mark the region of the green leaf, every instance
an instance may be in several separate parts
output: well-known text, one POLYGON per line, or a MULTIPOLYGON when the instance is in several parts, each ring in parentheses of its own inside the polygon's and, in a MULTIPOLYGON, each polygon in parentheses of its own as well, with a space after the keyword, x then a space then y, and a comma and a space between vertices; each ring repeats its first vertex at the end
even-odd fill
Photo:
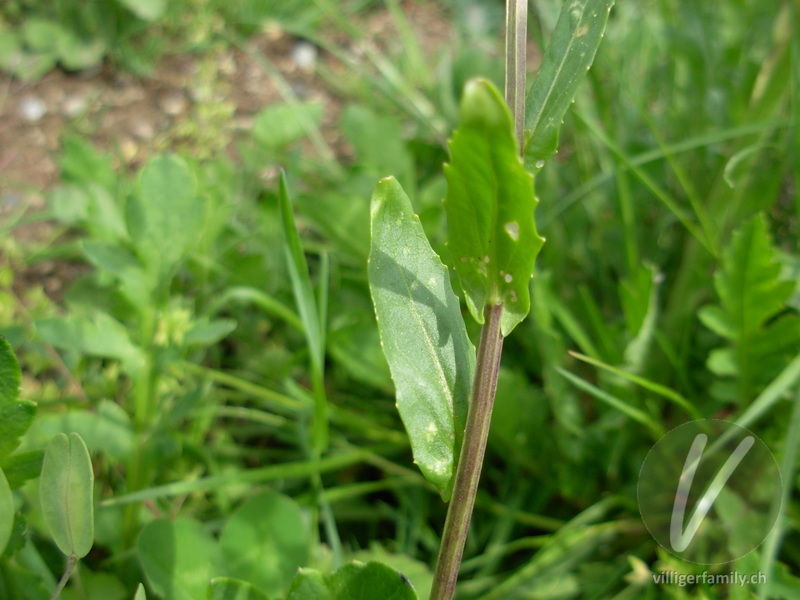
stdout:
POLYGON ((483 323, 485 305, 503 305, 502 327, 502 335, 507 336, 530 311, 530 285, 535 259, 544 241, 537 233, 533 214, 537 201, 534 195, 533 177, 526 172, 518 153, 511 113, 497 90, 490 82, 478 79, 468 82, 461 104, 461 122, 449 144, 451 160, 445 167, 448 187, 445 203, 449 232, 449 244, 455 268, 461 280, 470 312, 479 323, 483 323))
MULTIPOLYGON (((759 215, 746 222, 733 235, 723 254, 721 269, 715 274, 714 281, 720 304, 705 307, 698 313, 704 325, 728 341, 727 345, 712 352, 707 363, 710 370, 722 377, 733 377, 736 384, 734 396, 722 398, 726 400, 748 401, 779 373, 800 350, 800 316, 793 310, 786 310, 797 285, 796 281, 781 279, 781 266, 777 259, 764 217, 759 215)), ((721 391, 727 389, 723 386, 716 388, 721 391)))
POLYGON ((57 44, 60 36, 63 30, 61 26, 58 22, 49 20, 34 18, 26 19, 22 27, 22 35, 27 45, 33 50, 38 53, 55 53, 57 49, 57 44))
POLYGON ((373 542, 369 549, 357 552, 352 555, 352 559, 365 563, 378 562, 390 567, 403 575, 410 581, 420 598, 428 599, 433 582, 433 574, 427 564, 403 554, 392 554, 373 542))
POLYGON ((54 218, 68 225, 77 225, 88 219, 90 200, 87 192, 82 186, 71 184, 63 184, 57 186, 51 190, 48 196, 48 200, 54 218))
POLYGON ((413 161, 404 141, 401 123, 394 117, 377 114, 365 106, 351 105, 345 108, 342 115, 341 126, 344 135, 354 148, 359 167, 372 169, 379 179, 391 174, 408 190, 413 190, 412 186, 416 184, 413 161))
POLYGON ((15 509, 14 508, 13 498, 10 487, 3 470, 0 467, 0 557, 4 553, 13 529, 15 509))
POLYGON ((165 599, 174 600, 197 600, 206 596, 209 580, 215 575, 220 563, 219 548, 211 536, 201 524, 193 520, 179 519, 173 522, 165 519, 159 519, 148 524, 143 530, 140 536, 137 549, 140 562, 149 583, 155 593, 165 599))
POLYGON ((127 220, 129 233, 143 262, 157 273, 163 276, 173 268, 191 246, 197 243, 197 237, 202 227, 205 211, 205 201, 197 195, 197 184, 195 176, 183 160, 175 156, 159 156, 148 162, 139 177, 138 194, 129 202, 127 220))
MULTIPOLYGON (((328 444, 327 404, 322 383, 325 367, 326 333, 326 316, 327 304, 325 300, 327 292, 325 277, 320 287, 321 293, 319 303, 315 298, 307 262, 295 223, 285 173, 281 172, 279 186, 279 195, 280 211, 285 239, 284 250, 296 305, 303 325, 303 331, 309 348, 312 376, 313 380, 315 405, 311 434, 313 447, 316 452, 323 452, 328 444)), ((321 272, 327 272, 327 258, 323 255, 321 262, 321 272)))
POLYGON ((154 21, 163 16, 167 6, 167 0, 116 0, 121 4, 142 20, 149 21, 154 21))
MULTIPOLYGON (((113 191, 117 184, 118 177, 113 164, 111 155, 106 152, 102 152, 84 139, 76 136, 66 136, 63 142, 63 152, 59 163, 62 173, 62 177, 65 182, 81 185, 98 184, 109 192, 113 191)), ((114 218, 114 222, 122 225, 124 230, 124 221, 120 215, 114 218)))
POLYGON ((32 401, 19 398, 19 388, 21 380, 21 374, 18 362, 9 344, 4 338, 0 337, 0 464, 19 445, 19 439, 29 428, 36 412, 36 404, 32 401))
POLYGON ((292 499, 272 491, 265 491, 249 499, 227 522, 220 538, 220 544, 230 576, 251 582, 268 594, 279 594, 285 590, 300 566, 307 562, 309 537, 301 509, 292 499))
POLYGON ((418 596, 413 587, 402 574, 388 566, 378 562, 361 563, 354 562, 342 567, 331 575, 323 576, 320 572, 309 569, 302 569, 293 582, 287 600, 418 600, 418 596))
POLYGON ((210 320, 204 318, 195 322, 192 327, 185 335, 184 340, 184 345, 212 345, 224 338, 236 328, 237 322, 231 319, 218 319, 210 320))
POLYGON ((415 461, 427 479, 435 485, 444 499, 449 499, 464 429, 475 364, 475 350, 467 335, 458 300, 451 288, 448 271, 432 249, 405 193, 393 177, 380 181, 373 195, 371 209, 371 247, 369 261, 369 281, 382 344, 397 391, 397 406, 409 435, 415 461))
POLYGON ((308 102, 306 103, 280 104, 266 107, 255 116, 253 123, 252 136, 264 146, 274 149, 281 149, 303 138, 311 128, 320 126, 325 108, 321 102, 308 102))
POLYGON ((137 587, 136 594, 135 592, 134 600, 147 600, 147 598, 144 586, 140 583, 137 587))
POLYGON ((360 563, 354 562, 344 566, 331 576, 328 586, 334 591, 334 600, 373 600, 377 598, 384 600, 417 600, 418 597, 413 587, 405 577, 397 571, 388 566, 378 562, 360 563))
POLYGON ((20 488, 27 480, 33 479, 39 476, 41 471, 44 455, 44 450, 39 449, 25 452, 19 452, 7 457, 4 461, 0 461, 0 465, 5 473, 9 486, 12 490, 20 488))
POLYGON ((44 519, 59 549, 66 555, 81 558, 89 553, 94 541, 93 470, 88 450, 81 437, 75 433, 68 435, 59 432, 50 442, 46 450, 40 481, 40 498, 44 519))
POLYGON ((573 101, 578 87, 592 63, 603 36, 610 11, 615 0, 569 0, 564 3, 552 37, 545 52, 536 78, 526 99, 525 122, 526 128, 524 154, 526 168, 534 173, 542 168, 545 160, 549 159, 557 150, 559 134, 565 113, 573 101))
POLYGON ((41 338, 55 346, 79 352, 91 356, 114 358, 122 361, 125 368, 130 374, 138 373, 145 363, 144 355, 140 348, 131 342, 127 329, 121 323, 105 313, 96 313, 91 319, 74 316, 44 319, 36 322, 36 328, 41 338))
POLYGON ((30 568, 21 566, 15 561, 9 561, 3 560, 3 567, 0 571, 0 598, 12 600, 47 600, 51 598, 52 588, 44 584, 42 576, 30 568))
POLYGON ((286 600, 334 600, 333 592, 329 588, 323 574, 317 570, 304 568, 300 569, 293 581, 288 595, 286 600))
POLYGON ((83 39, 71 30, 61 30, 57 40, 57 44, 59 60, 66 69, 71 70, 80 70, 98 65, 102 60, 107 50, 106 44, 103 39, 98 37, 86 39, 83 39))
POLYGON ((217 577, 210 581, 206 598, 209 600, 269 600, 268 596, 252 584, 245 581, 227 577, 217 577))
POLYGON ((131 303, 135 307, 142 309, 149 305, 152 291, 157 282, 148 277, 139 260, 126 249, 115 244, 87 240, 82 242, 83 250, 90 262, 100 269, 112 275, 120 280, 122 293, 131 303))

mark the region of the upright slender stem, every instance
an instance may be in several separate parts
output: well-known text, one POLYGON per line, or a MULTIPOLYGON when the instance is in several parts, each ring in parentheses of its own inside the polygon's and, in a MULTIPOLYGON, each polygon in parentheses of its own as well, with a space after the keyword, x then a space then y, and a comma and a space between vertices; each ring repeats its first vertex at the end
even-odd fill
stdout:
POLYGON ((511 110, 514 120, 516 134, 520 151, 522 152, 524 141, 524 119, 526 84, 527 13, 528 4, 527 0, 506 0, 506 47, 505 60, 505 99, 511 110))
POLYGON ((466 427, 453 490, 444 528, 430 600, 449 600, 453 598, 480 477, 490 425, 502 351, 503 339, 500 326, 503 306, 486 306, 485 318, 478 349, 476 370, 466 427))
MULTIPOLYGON (((500 323, 503 307, 494 305, 485 307, 485 322, 482 329, 477 355, 477 364, 467 422, 452 495, 442 536, 430 600, 450 600, 454 597, 456 584, 475 501, 490 427, 502 351, 503 339, 500 323)), ((523 152, 526 76, 527 0, 507 0, 506 13, 506 75, 505 98, 513 114, 519 153, 523 152)))

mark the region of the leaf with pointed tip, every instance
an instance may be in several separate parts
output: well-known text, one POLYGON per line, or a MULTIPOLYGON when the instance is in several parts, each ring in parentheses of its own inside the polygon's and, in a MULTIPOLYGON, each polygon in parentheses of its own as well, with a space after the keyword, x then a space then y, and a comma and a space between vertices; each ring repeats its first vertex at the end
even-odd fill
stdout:
POLYGON ((597 50, 604 34, 609 13, 615 0, 567 0, 563 5, 559 18, 535 80, 526 98, 525 123, 526 129, 524 155, 526 168, 533 173, 538 172, 544 164, 557 150, 560 129, 566 112, 573 100, 579 85, 592 64, 597 50))
POLYGON ((503 305, 502 334, 506 337, 530 312, 530 285, 535 259, 544 241, 537 233, 533 212, 537 203, 534 193, 533 177, 526 171, 519 157, 511 113, 496 88, 489 81, 477 79, 468 82, 461 102, 460 123, 449 144, 451 159, 445 170, 448 186, 445 202, 449 231, 449 244, 471 314, 481 324, 484 320, 484 308, 488 305, 503 305))
POLYGON ((414 459, 427 479, 435 485, 444 499, 449 499, 465 424, 468 402, 475 365, 475 351, 467 335, 458 300, 451 289, 448 271, 432 249, 407 196, 395 178, 386 178, 379 182, 373 195, 371 209, 371 247, 369 261, 369 282, 382 344, 397 391, 397 406, 410 438, 414 459))

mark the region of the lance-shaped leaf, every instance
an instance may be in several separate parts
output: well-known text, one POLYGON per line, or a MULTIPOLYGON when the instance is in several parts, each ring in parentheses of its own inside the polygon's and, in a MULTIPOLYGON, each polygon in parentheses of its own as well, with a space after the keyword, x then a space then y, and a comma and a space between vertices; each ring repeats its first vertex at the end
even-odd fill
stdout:
POLYGON ((460 125, 449 144, 451 160, 445 167, 448 187, 445 203, 449 229, 449 244, 470 311, 478 323, 483 323, 485 305, 503 305, 502 335, 508 335, 530 310, 530 285, 535 259, 544 241, 537 233, 533 212, 537 203, 534 193, 533 178, 525 169, 519 156, 511 113, 496 88, 486 80, 472 80, 467 85, 461 102, 460 125))
POLYGON ((475 350, 467 335, 458 300, 451 288, 448 271, 432 249, 408 198, 395 178, 386 178, 379 182, 373 195, 371 209, 371 245, 369 261, 369 281, 383 349, 388 361, 397 392, 397 406, 409 435, 415 461, 427 479, 436 486, 445 500, 449 499, 465 424, 469 397, 475 365, 475 350))
POLYGON ((567 0, 563 5, 557 24, 543 57, 539 72, 526 99, 525 124, 526 130, 524 155, 526 167, 534 173, 541 169, 548 158, 555 154, 558 144, 559 132, 566 112, 573 100, 579 85, 592 64, 606 27, 609 13, 615 0, 567 0))
POLYGON ((92 547, 94 539, 93 485, 94 477, 88 450, 81 436, 73 432, 68 436, 60 432, 53 437, 47 447, 42 468, 40 483, 40 497, 44 519, 59 549, 67 556, 84 557, 92 547))

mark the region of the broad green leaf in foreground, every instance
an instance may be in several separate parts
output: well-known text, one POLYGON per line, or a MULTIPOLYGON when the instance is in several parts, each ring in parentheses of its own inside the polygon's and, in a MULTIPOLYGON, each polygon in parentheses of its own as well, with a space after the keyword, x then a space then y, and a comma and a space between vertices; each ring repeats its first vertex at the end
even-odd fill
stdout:
POLYGON ((415 461, 427 479, 435 485, 445 500, 449 499, 465 424, 469 397, 475 365, 475 351, 467 335, 458 300, 451 289, 448 271, 432 249, 407 196, 394 178, 380 180, 373 195, 371 209, 371 246, 369 262, 369 281, 382 344, 397 391, 397 406, 409 435, 415 461))
POLYGON ((0 337, 0 464, 17 446, 20 438, 28 429, 34 417, 36 410, 36 404, 28 400, 19 399, 19 388, 21 380, 21 374, 18 362, 9 344, 4 338, 0 337))
POLYGON ((59 549, 66 555, 81 558, 89 552, 94 542, 93 471, 88 449, 80 436, 74 432, 68 435, 60 433, 53 437, 47 448, 42 468, 40 483, 40 497, 44 519, 59 549))
POLYGON ((525 115, 526 140, 524 150, 525 166, 533 173, 537 172, 557 150, 559 133, 566 112, 574 98, 578 87, 592 63, 604 33, 609 13, 615 0, 569 0, 564 3, 552 37, 546 50, 537 76, 527 97, 525 115))
POLYGON ((378 562, 362 563, 355 561, 326 576, 312 569, 301 569, 292 584, 287 600, 418 600, 418 596, 413 587, 402 574, 388 566, 378 562))
POLYGON ((449 232, 449 242, 456 271, 460 277, 470 312, 479 323, 483 323, 485 305, 503 305, 502 327, 503 336, 508 335, 530 310, 530 285, 535 259, 544 241, 537 232, 533 213, 537 202, 534 195, 533 178, 525 169, 519 156, 511 113, 496 88, 486 80, 472 80, 467 84, 461 104, 460 123, 449 144, 451 159, 445 170, 448 186, 445 202, 449 232))

